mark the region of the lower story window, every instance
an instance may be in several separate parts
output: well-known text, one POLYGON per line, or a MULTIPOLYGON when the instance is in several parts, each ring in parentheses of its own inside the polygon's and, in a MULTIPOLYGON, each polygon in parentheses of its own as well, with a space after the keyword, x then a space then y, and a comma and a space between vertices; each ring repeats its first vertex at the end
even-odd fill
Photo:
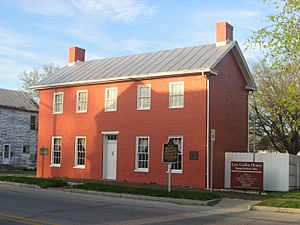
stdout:
POLYGON ((172 139, 174 144, 178 145, 178 148, 179 152, 177 162, 173 163, 172 164, 172 168, 171 166, 172 172, 180 172, 178 173, 182 172, 183 162, 182 163, 183 147, 183 137, 181 136, 172 136, 168 138, 171 139, 172 139))
POLYGON ((86 137, 76 137, 75 150, 75 167, 85 167, 85 163, 86 149, 86 137))
POLYGON ((30 146, 28 145, 23 145, 23 154, 29 154, 30 152, 30 146))
POLYGON ((61 158, 62 142, 62 138, 59 136, 54 136, 56 137, 52 137, 51 155, 51 164, 54 166, 60 166, 61 162, 61 158))
POLYGON ((142 171, 147 172, 149 167, 149 137, 137 137, 136 142, 136 170, 138 171, 142 171))

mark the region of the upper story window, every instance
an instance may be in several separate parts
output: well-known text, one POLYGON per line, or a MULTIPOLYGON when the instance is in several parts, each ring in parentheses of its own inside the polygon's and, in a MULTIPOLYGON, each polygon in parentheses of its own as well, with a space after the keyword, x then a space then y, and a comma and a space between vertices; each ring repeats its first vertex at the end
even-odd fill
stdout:
POLYGON ((63 113, 63 92, 56 92, 58 93, 54 93, 53 98, 53 113, 55 114, 59 114, 63 113))
POLYGON ((105 91, 105 111, 116 111, 117 109, 117 89, 118 91, 117 87, 112 87, 114 88, 106 88, 105 91))
POLYGON ((147 172, 148 172, 149 166, 149 137, 137 137, 136 140, 136 171, 147 172))
POLYGON ((138 89, 137 104, 137 109, 139 110, 143 110, 150 109, 151 99, 151 86, 150 84, 146 84, 144 85, 138 85, 138 89))
POLYGON ((79 90, 78 92, 77 90, 77 95, 76 108, 76 112, 83 113, 83 112, 87 112, 87 107, 88 91, 86 90, 79 90))
POLYGON ((178 153, 178 158, 176 163, 172 163, 172 168, 171 166, 172 172, 173 173, 182 173, 183 161, 183 137, 181 136, 172 136, 168 138, 170 139, 168 140, 172 139, 174 144, 178 145, 179 155, 178 153))
POLYGON ((37 130, 37 125, 36 127, 37 123, 37 117, 33 115, 31 116, 30 117, 30 129, 33 130, 37 130))
POLYGON ((51 152, 51 165, 54 166, 60 166, 61 164, 61 159, 62 143, 62 137, 60 136, 54 136, 52 137, 51 152))
POLYGON ((170 82, 169 85, 169 108, 183 108, 184 106, 184 82, 182 81, 180 82, 170 82))
POLYGON ((85 168, 85 164, 86 148, 86 137, 76 137, 75 142, 75 167, 80 168, 85 168))

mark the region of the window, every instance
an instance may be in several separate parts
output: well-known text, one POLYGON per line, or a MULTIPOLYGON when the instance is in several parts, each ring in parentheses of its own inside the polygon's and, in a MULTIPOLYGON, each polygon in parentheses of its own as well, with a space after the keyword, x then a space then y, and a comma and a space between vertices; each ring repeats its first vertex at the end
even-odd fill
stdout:
POLYGON ((117 87, 113 87, 115 88, 106 88, 105 91, 105 111, 116 111, 117 109, 117 87))
POLYGON ((10 144, 4 144, 3 147, 3 159, 9 159, 10 157, 10 144))
POLYGON ((183 81, 181 82, 170 82, 169 85, 169 108, 183 108, 184 106, 184 83, 183 81))
POLYGON ((63 93, 61 92, 57 93, 54 93, 53 102, 53 113, 55 114, 59 114, 63 113, 63 93))
POLYGON ((88 94, 87 90, 79 90, 81 91, 77 91, 77 95, 76 108, 76 112, 87 112, 87 100, 88 94))
POLYGON ((178 155, 178 159, 176 163, 172 163, 172 168, 171 166, 172 172, 173 172, 177 173, 176 172, 180 173, 182 172, 183 162, 182 158, 183 152, 183 137, 181 136, 172 136, 168 138, 171 139, 172 139, 174 144, 178 145, 179 154, 178 155))
POLYGON ((151 85, 149 84, 145 84, 147 85, 138 85, 138 90, 137 105, 137 109, 140 110, 150 109, 151 97, 151 85))
POLYGON ((149 137, 137 137, 136 142, 136 171, 139 171, 148 172, 149 164, 149 137))
POLYGON ((59 136, 54 136, 52 137, 51 152, 51 165, 54 166, 60 166, 61 164, 61 159, 62 143, 62 138, 59 136))
POLYGON ((36 127, 37 129, 36 125, 37 119, 36 118, 38 117, 34 116, 30 116, 30 129, 33 130, 37 130, 36 127))
POLYGON ((75 167, 80 168, 85 168, 85 164, 86 146, 86 137, 76 137, 75 146, 75 167))
POLYGON ((23 154, 29 154, 30 152, 30 146, 28 145, 23 145, 23 154))

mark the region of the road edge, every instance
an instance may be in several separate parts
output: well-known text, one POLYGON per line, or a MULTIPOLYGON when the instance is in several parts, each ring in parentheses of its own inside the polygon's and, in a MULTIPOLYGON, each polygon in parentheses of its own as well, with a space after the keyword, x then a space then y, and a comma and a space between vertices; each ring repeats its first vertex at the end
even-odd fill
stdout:
MULTIPOLYGON (((167 197, 157 197, 140 195, 128 194, 121 193, 105 192, 101 192, 88 190, 80 189, 74 189, 56 188, 52 188, 48 187, 50 188, 42 188, 45 189, 58 190, 66 192, 75 193, 85 194, 96 195, 112 197, 117 197, 121 198, 134 199, 143 200, 158 201, 172 203, 187 205, 197 205, 208 206, 212 206, 219 202, 222 199, 216 199, 204 201, 187 199, 165 198, 167 197)), ((36 188, 41 189, 41 187, 37 185, 33 185, 29 184, 21 183, 14 182, 0 181, 0 184, 10 185, 14 186, 30 188, 36 188)))
POLYGON ((261 206, 255 205, 251 207, 251 210, 261 211, 276 212, 289 213, 300 214, 300 209, 294 208, 285 208, 277 207, 261 206))

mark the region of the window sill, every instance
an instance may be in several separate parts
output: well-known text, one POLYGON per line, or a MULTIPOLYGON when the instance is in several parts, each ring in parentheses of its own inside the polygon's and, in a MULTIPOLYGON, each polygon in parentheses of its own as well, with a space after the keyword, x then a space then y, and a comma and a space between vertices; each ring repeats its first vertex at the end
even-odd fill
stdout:
POLYGON ((53 168, 57 167, 59 167, 57 168, 61 167, 61 165, 50 165, 50 167, 55 167, 53 168))
POLYGON ((55 115, 59 114, 63 114, 63 112, 54 112, 51 114, 55 115))
POLYGON ((183 109, 184 107, 185 106, 181 106, 171 107, 169 105, 169 109, 183 109))
POLYGON ((72 168, 77 169, 85 169, 85 166, 75 166, 72 168))
POLYGON ((87 113, 87 111, 76 111, 76 113, 87 113))
POLYGON ((147 173, 149 172, 148 168, 147 170, 136 169, 136 170, 133 171, 136 172, 141 172, 144 173, 142 172, 147 173))
MULTIPOLYGON (((171 170, 171 173, 174 174, 182 174, 183 173, 182 170, 171 170)), ((169 171, 166 171, 166 173, 169 173, 169 171)))
POLYGON ((116 112, 118 110, 104 110, 104 112, 116 112))
POLYGON ((137 108, 138 111, 150 110, 150 108, 137 108))

